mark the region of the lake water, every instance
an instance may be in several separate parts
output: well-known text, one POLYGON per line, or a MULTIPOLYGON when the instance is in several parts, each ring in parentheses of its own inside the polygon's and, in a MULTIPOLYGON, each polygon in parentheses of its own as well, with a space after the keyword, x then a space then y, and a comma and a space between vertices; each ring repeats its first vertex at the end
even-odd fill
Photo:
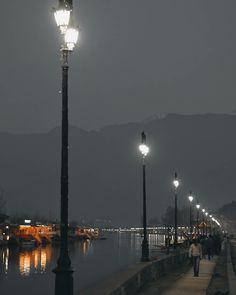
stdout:
MULTIPOLYGON (((117 271, 124 269, 127 265, 140 260, 142 239, 139 234, 123 233, 108 233, 105 240, 79 241, 69 245, 70 257, 72 261, 72 265, 75 271, 73 275, 74 281, 74 294, 77 295, 79 290, 92 285, 104 279, 111 274, 117 271)), ((54 288, 55 276, 51 271, 56 265, 56 261, 59 255, 59 247, 48 245, 31 249, 0 247, 0 295, 28 294, 41 295, 54 295, 54 288)), ((163 243, 164 237, 159 235, 149 235, 149 239, 150 249, 156 249, 155 245, 163 243)))

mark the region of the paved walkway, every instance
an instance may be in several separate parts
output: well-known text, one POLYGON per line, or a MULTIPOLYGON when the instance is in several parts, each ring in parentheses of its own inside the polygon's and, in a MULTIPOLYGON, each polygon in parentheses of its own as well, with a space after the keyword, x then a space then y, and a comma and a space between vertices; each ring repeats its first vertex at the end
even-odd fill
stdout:
POLYGON ((216 258, 211 261, 204 259, 200 263, 200 268, 199 277, 193 277, 193 272, 192 268, 186 267, 180 269, 175 271, 169 275, 166 276, 160 279, 155 282, 148 285, 142 291, 137 294, 142 295, 206 295, 206 290, 210 283, 212 275, 213 274, 216 262, 216 258))

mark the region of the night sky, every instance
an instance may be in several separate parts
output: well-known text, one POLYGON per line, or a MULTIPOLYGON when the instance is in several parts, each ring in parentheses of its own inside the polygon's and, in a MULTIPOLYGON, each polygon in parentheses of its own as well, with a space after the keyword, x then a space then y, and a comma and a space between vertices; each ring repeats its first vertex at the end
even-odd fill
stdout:
MULTIPOLYGON (((75 20, 80 26, 80 49, 76 48, 70 59, 70 124, 86 129, 96 129, 109 124, 123 123, 142 120, 155 114, 166 113, 233 113, 236 108, 235 98, 236 90, 236 61, 235 57, 236 47, 235 34, 236 20, 235 16, 236 6, 235 1, 210 0, 206 1, 180 0, 176 1, 162 0, 82 0, 74 2, 75 20)), ((0 108, 0 130, 20 133, 37 132, 46 132, 60 124, 61 111, 60 86, 61 82, 59 47, 60 49, 60 36, 52 12, 52 7, 57 5, 57 1, 39 0, 22 0, 20 1, 2 1, 0 23, 2 29, 1 40, 1 48, 0 87, 1 91, 0 108)))

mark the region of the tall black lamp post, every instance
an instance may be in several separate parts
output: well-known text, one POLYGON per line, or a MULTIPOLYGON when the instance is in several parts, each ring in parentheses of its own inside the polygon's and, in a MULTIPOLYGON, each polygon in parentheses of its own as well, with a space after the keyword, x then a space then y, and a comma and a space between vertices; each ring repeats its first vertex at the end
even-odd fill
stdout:
POLYGON ((208 214, 210 213, 206 212, 205 213, 206 219, 205 217, 206 223, 206 235, 208 235, 208 214))
POLYGON ((174 227, 175 231, 174 240, 174 247, 176 248, 178 244, 178 223, 177 216, 178 212, 177 203, 177 190, 179 186, 180 183, 179 182, 176 171, 175 174, 175 175, 173 183, 174 187, 175 200, 175 204, 174 221, 174 227))
POLYGON ((209 216, 209 220, 210 232, 211 236, 212 234, 212 217, 214 216, 210 215, 209 216))
POLYGON ((61 47, 62 77, 62 129, 61 137, 62 141, 61 154, 61 202, 60 225, 60 254, 57 263, 57 267, 52 271, 56 274, 55 287, 55 295, 73 295, 73 276, 72 278, 73 271, 71 266, 71 262, 68 251, 68 72, 69 68, 68 63, 68 58, 70 51, 71 53, 78 39, 78 30, 72 26, 72 0, 59 0, 59 4, 54 14, 57 25, 59 27, 63 40, 61 47))
POLYGON ((190 236, 191 241, 192 239, 192 230, 193 232, 192 225, 192 203, 193 199, 194 199, 192 195, 192 191, 190 191, 190 193, 188 197, 190 203, 189 212, 189 220, 190 236))
POLYGON ((215 228, 214 221, 215 223, 215 218, 211 215, 211 224, 212 234, 215 235, 215 228))
POLYGON ((196 206, 197 212, 197 237, 199 237, 199 213, 200 205, 198 201, 197 202, 196 206))
POLYGON ((203 207, 202 211, 203 215, 202 214, 203 218, 202 220, 203 224, 203 235, 205 235, 205 211, 206 211, 203 207))
POLYGON ((145 159, 147 155, 149 152, 149 148, 146 144, 146 136, 144 132, 142 132, 141 137, 141 144, 139 145, 139 149, 142 155, 142 168, 143 188, 143 227, 144 237, 142 243, 142 254, 141 261, 144 262, 149 261, 149 247, 147 237, 147 226, 146 207, 146 168, 145 159))

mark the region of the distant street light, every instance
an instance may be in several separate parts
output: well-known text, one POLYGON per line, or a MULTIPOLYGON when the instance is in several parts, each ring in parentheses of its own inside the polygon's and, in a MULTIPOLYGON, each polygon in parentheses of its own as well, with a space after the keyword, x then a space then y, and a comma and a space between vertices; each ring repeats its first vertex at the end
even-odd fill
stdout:
POLYGON ((190 203, 189 212, 189 218, 190 232, 190 237, 192 240, 192 203, 193 199, 194 199, 192 195, 192 191, 191 190, 188 198, 190 203))
POLYGON ((203 235, 205 235, 205 210, 203 207, 202 211, 203 215, 202 223, 203 221, 203 235))
POLYGON ((212 219, 212 226, 213 234, 215 234, 215 228, 216 230, 215 223, 215 219, 212 215, 211 221, 212 219))
POLYGON ((178 243, 178 230, 177 213, 177 190, 179 186, 180 183, 177 176, 177 174, 175 171, 175 177, 173 183, 174 187, 175 201, 175 206, 174 223, 175 232, 174 239, 174 246, 176 249, 176 247, 178 243))
POLYGON ((210 213, 209 218, 210 232, 211 235, 212 233, 212 217, 213 217, 210 213))
POLYGON ((71 262, 68 251, 68 72, 69 68, 68 63, 68 57, 70 52, 72 52, 74 47, 77 42, 79 33, 77 29, 73 27, 71 13, 72 15, 72 0, 59 0, 58 8, 55 10, 54 14, 57 25, 64 40, 61 46, 62 76, 62 130, 61 169, 61 209, 60 232, 60 253, 57 262, 57 267, 52 271, 56 274, 55 291, 55 295, 73 295, 73 276, 72 278, 73 271, 71 266, 71 262))
POLYGON ((200 205, 198 201, 197 202, 196 206, 197 210, 197 235, 199 238, 199 213, 200 205))
POLYGON ((208 222, 208 219, 207 218, 209 213, 207 212, 205 212, 206 220, 205 218, 206 222, 206 235, 208 235, 208 224, 207 226, 208 222))
POLYGON ((149 148, 146 144, 146 136, 144 132, 142 132, 141 137, 141 145, 139 145, 139 149, 142 155, 142 166, 143 186, 143 225, 144 237, 142 243, 142 254, 141 261, 144 262, 149 261, 149 247, 147 237, 147 226, 146 207, 146 168, 145 159, 149 152, 149 148))

